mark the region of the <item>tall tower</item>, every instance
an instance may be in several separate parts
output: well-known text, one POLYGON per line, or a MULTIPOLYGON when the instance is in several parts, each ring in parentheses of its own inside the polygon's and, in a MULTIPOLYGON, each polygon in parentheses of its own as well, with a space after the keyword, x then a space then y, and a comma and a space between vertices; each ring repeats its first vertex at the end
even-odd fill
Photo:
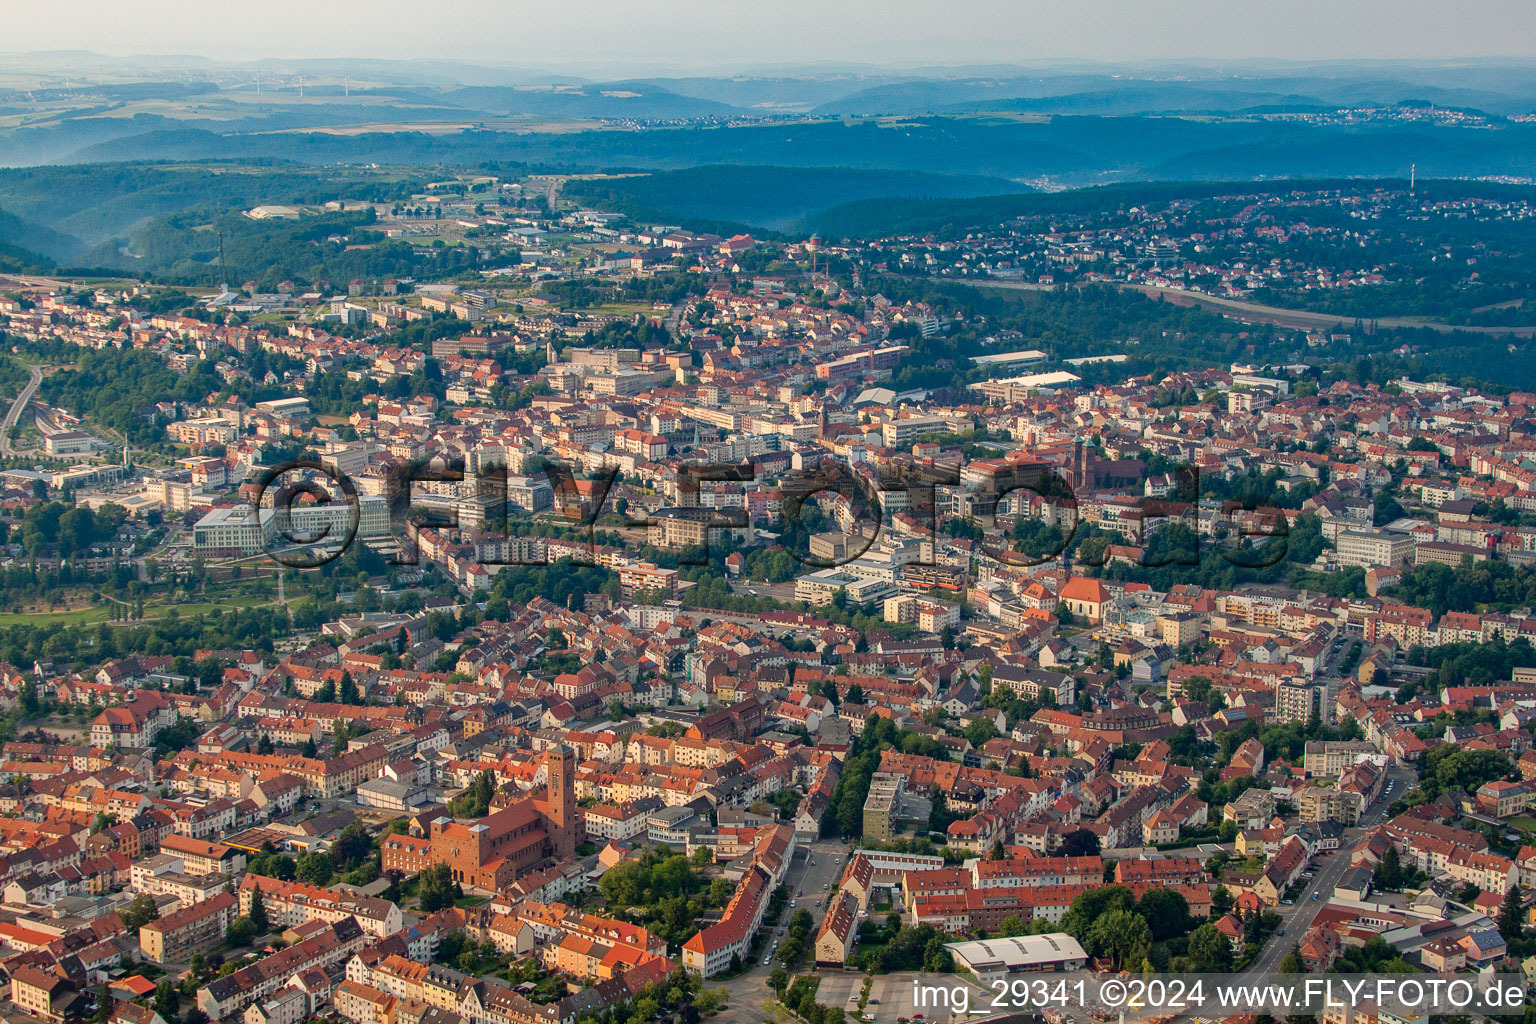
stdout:
POLYGON ((546 753, 547 798, 550 838, 554 854, 560 860, 574 857, 576 848, 584 839, 574 789, 575 755, 569 747, 561 744, 546 753))
POLYGON ((1091 449, 1080 436, 1074 438, 1071 482, 1074 489, 1081 490, 1092 487, 1094 483, 1093 457, 1091 449))

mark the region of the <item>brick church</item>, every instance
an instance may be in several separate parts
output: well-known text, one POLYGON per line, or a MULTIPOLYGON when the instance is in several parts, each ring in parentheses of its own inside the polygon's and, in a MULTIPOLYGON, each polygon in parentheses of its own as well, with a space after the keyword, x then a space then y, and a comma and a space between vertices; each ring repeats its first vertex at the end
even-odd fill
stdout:
POLYGON ((504 807, 470 823, 458 822, 445 815, 430 822, 429 836, 392 835, 381 846, 382 870, 413 874, 437 863, 446 863, 459 884, 490 892, 502 891, 517 878, 545 864, 574 857, 576 847, 584 841, 584 829, 575 794, 574 777, 576 757, 569 747, 562 745, 545 753, 547 783, 543 797, 520 796, 504 807))

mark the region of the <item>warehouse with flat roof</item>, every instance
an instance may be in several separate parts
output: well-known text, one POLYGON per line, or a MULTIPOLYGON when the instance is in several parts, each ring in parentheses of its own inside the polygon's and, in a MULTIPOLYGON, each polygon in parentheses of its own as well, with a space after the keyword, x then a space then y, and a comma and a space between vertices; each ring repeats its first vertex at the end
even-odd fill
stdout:
POLYGON ((1088 958, 1079 941, 1065 933, 1049 933, 1039 935, 967 941, 945 944, 953 955, 957 968, 973 972, 982 984, 1017 973, 1034 973, 1078 970, 1086 966, 1088 958))

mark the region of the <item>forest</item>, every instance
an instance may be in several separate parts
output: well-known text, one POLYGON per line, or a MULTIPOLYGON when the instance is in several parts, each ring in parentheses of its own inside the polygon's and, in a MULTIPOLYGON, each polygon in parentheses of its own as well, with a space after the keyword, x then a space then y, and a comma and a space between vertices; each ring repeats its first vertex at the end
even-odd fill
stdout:
POLYGON ((145 350, 81 350, 76 365, 47 376, 38 391, 51 405, 65 408, 135 445, 153 445, 165 438, 165 422, 152 408, 158 402, 198 403, 227 387, 210 362, 201 360, 182 373, 171 370, 159 355, 145 350))

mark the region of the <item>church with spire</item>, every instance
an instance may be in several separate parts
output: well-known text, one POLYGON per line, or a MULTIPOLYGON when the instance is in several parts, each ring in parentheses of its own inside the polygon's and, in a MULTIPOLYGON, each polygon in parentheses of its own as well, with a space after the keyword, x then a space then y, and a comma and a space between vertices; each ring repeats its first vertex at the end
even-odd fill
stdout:
POLYGON ((544 757, 546 784, 542 796, 519 795, 482 818, 461 822, 445 814, 431 821, 426 835, 389 835, 381 846, 382 869, 412 874, 438 863, 446 864, 458 884, 490 893, 503 890, 521 876, 545 866, 573 858, 577 847, 585 840, 585 831, 575 792, 576 753, 563 744, 548 751, 544 757))

